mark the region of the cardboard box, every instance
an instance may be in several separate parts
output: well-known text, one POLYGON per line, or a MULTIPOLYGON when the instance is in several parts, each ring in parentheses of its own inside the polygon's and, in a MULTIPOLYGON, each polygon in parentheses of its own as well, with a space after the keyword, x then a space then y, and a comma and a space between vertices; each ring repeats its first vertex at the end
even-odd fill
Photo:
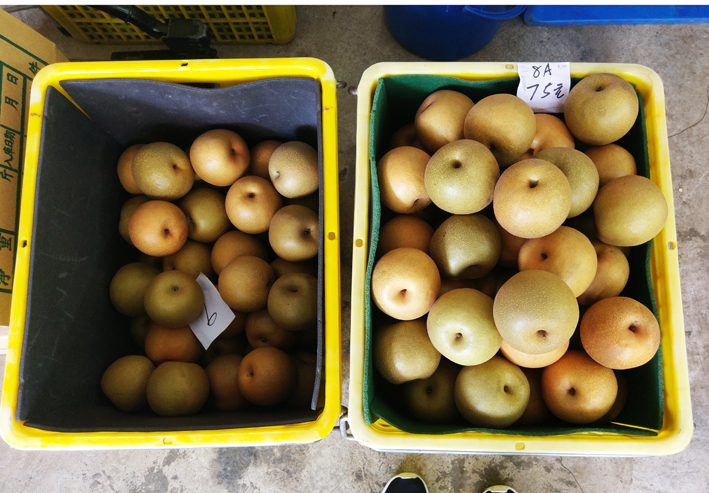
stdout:
POLYGON ((0 10, 0 140, 2 147, 0 154, 0 354, 5 354, 7 347, 8 327, 13 285, 22 174, 22 167, 27 129, 31 83, 34 77, 41 68, 52 63, 67 61, 65 57, 57 50, 56 46, 23 23, 4 11, 0 10))

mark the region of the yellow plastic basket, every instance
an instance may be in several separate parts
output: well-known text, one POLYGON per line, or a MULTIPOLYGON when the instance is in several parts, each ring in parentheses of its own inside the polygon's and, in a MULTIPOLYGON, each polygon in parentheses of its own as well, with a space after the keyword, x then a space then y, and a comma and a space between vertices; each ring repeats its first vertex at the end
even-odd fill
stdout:
POLYGON ((678 263, 675 221, 667 135, 663 83, 655 72, 643 65, 571 63, 571 77, 580 78, 595 73, 614 73, 636 85, 644 100, 650 170, 650 177, 660 188, 668 201, 669 211, 666 226, 653 241, 650 268, 662 333, 662 366, 664 382, 664 423, 657 436, 640 436, 589 432, 551 436, 506 435, 497 433, 467 432, 444 435, 420 435, 403 432, 380 419, 367 426, 363 412, 363 395, 365 320, 365 281, 369 240, 370 194, 369 127, 373 96, 380 78, 397 75, 416 74, 446 75, 468 80, 492 80, 518 76, 515 63, 381 63, 372 66, 364 73, 358 87, 356 179, 352 269, 350 377, 348 422, 355 439, 366 446, 383 451, 415 451, 436 452, 618 456, 664 455, 680 452, 689 444, 693 430, 678 263))
MULTIPOLYGON (((164 21, 169 17, 196 19, 205 23, 209 26, 214 43, 225 44, 284 44, 290 42, 295 35, 296 21, 295 6, 227 5, 155 5, 138 7, 159 20, 164 21)), ((42 6, 55 20, 75 38, 88 43, 113 44, 160 43, 160 40, 147 35, 135 27, 105 13, 87 6, 73 5, 42 6)))
POLYGON ((123 447, 130 448, 172 446, 185 447, 208 446, 247 446, 313 442, 326 436, 333 428, 341 412, 341 394, 339 228, 336 84, 331 68, 323 61, 310 58, 284 59, 192 60, 132 62, 102 62, 52 64, 39 72, 32 85, 20 220, 19 238, 10 323, 10 333, 0 410, 0 433, 12 447, 29 449, 50 448, 93 449, 123 447), (226 86, 267 78, 288 76, 314 79, 320 82, 321 100, 324 216, 324 349, 325 401, 324 408, 315 421, 296 424, 247 428, 162 432, 100 432, 84 433, 47 431, 26 426, 15 418, 18 404, 19 379, 26 315, 38 164, 46 91, 51 86, 65 94, 60 82, 77 79, 120 78, 138 78, 180 83, 215 83, 226 86))

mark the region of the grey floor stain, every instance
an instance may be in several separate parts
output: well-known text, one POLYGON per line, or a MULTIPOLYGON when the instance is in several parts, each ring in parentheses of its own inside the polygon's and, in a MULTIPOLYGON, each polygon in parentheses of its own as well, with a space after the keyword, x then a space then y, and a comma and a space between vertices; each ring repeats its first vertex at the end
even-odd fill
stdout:
POLYGON ((142 484, 131 489, 131 493, 166 493, 168 490, 169 481, 167 477, 159 466, 153 466, 145 473, 142 484))
POLYGON ((257 462, 257 448, 251 448, 235 449, 231 448, 222 448, 217 450, 216 457, 214 460, 215 466, 215 474, 218 484, 226 486, 228 490, 238 485, 244 473, 248 467, 257 462))
POLYGON ((517 456, 510 456, 506 459, 515 467, 516 470, 521 470, 529 468, 535 468, 537 464, 536 465, 537 460, 527 457, 517 456))
POLYGON ((250 467, 264 466, 283 473, 287 479, 293 479, 303 472, 303 462, 306 458, 306 452, 302 446, 289 446, 287 447, 228 449, 218 449, 214 461, 217 466, 215 474, 218 484, 227 486, 229 488, 240 485, 244 472, 250 467))
POLYGON ((164 467, 166 467, 170 465, 176 460, 181 457, 181 452, 177 450, 171 450, 165 457, 163 460, 162 465, 164 467))
POLYGON ((694 170, 690 168, 689 169, 685 169, 681 175, 679 176, 681 176, 683 180, 689 180, 694 179, 696 175, 695 170, 694 170))
POLYGON ((692 227, 687 230, 678 230, 678 239, 680 242, 689 241, 693 239, 698 239, 707 244, 708 239, 707 235, 699 232, 696 228, 692 227))
MULTIPOLYGON (((100 473, 94 473, 91 477, 92 480, 88 488, 92 491, 98 491, 100 492, 109 491, 115 492, 116 490, 112 485, 113 480, 112 476, 107 475, 103 469, 100 473)), ((82 474, 82 478, 86 481, 86 474, 82 474)))
POLYGON ((566 478, 557 478, 554 482, 562 483, 568 488, 560 489, 558 490, 567 492, 566 491, 570 492, 579 491, 583 492, 582 486, 578 485, 575 480, 566 478))
POLYGON ((500 472, 500 467, 495 464, 485 464, 481 472, 481 477, 484 487, 487 487, 495 485, 507 485, 511 484, 511 478, 508 477, 500 472))
POLYGON ((420 470, 419 457, 413 454, 407 454, 402 461, 396 471, 396 474, 405 473, 411 473, 420 474, 420 470))
POLYGON ((457 457, 451 460, 450 470, 451 492, 454 493, 460 493, 469 491, 469 477, 466 473, 465 468, 465 457, 457 457))

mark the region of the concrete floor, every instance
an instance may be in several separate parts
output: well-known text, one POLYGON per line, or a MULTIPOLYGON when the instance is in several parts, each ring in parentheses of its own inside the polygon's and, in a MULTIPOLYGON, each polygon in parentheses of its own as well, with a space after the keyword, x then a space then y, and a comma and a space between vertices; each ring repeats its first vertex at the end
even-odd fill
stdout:
MULTIPOLYGON (((493 41, 469 61, 514 61, 565 60, 583 62, 623 62, 644 64, 657 71, 664 82, 673 176, 685 324, 695 426, 694 438, 686 451, 670 457, 625 459, 382 454, 341 438, 337 430, 317 444, 266 448, 91 452, 24 452, 13 450, 0 440, 0 491, 146 492, 293 491, 378 491, 394 472, 415 471, 427 480, 431 492, 479 492, 487 485, 506 481, 521 493, 554 492, 612 493, 619 492, 709 491, 709 357, 708 308, 705 295, 709 290, 709 173, 705 157, 709 154, 709 122, 705 120, 709 103, 709 25, 620 26, 539 28, 527 26, 520 18, 505 23, 493 41)), ((323 59, 331 65, 338 79, 356 86, 363 71, 375 62, 419 60, 396 43, 385 27, 382 7, 299 7, 296 39, 284 46, 235 46, 218 48, 221 57, 250 57, 309 56, 323 59)), ((342 271, 343 405, 347 404, 349 361, 349 303, 355 151, 355 98, 342 89, 338 97, 342 271)), ((28 11, 16 15, 59 45, 59 49, 72 60, 102 60, 121 47, 88 45, 62 36, 40 12, 28 11)))

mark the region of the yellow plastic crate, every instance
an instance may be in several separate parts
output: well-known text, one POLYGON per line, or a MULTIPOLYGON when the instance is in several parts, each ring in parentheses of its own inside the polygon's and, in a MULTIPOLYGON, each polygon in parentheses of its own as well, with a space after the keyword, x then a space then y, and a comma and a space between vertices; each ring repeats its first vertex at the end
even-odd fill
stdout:
POLYGON ((404 432, 379 419, 370 425, 366 424, 363 411, 365 316, 365 283, 370 226, 370 201, 369 128, 373 97, 380 78, 397 75, 414 74, 444 75, 469 80, 490 80, 517 77, 517 66, 513 63, 382 63, 371 66, 363 75, 358 88, 356 179, 352 268, 350 378, 348 422, 355 439, 366 446, 383 451, 416 451, 437 452, 611 456, 665 455, 679 452, 689 444, 693 430, 678 263, 675 221, 667 135, 663 84, 658 75, 650 69, 641 65, 571 63, 571 77, 581 78, 594 73, 607 72, 617 74, 636 86, 644 100, 650 170, 650 177, 664 193, 669 209, 667 223, 652 244, 650 271, 657 304, 662 337, 662 367, 664 383, 664 424, 656 437, 587 432, 552 436, 509 435, 499 433, 467 432, 444 435, 420 435, 404 432))
MULTIPOLYGON (((138 7, 163 22, 169 17, 196 19, 206 23, 209 27, 214 43, 225 44, 284 44, 290 42, 295 35, 296 23, 295 6, 227 5, 156 5, 138 7)), ((73 5, 42 6, 51 16, 75 38, 88 43, 107 44, 116 44, 161 43, 161 41, 144 33, 134 26, 100 11, 87 6, 73 5)))
POLYGON ((341 394, 339 229, 336 82, 331 69, 324 61, 309 58, 283 59, 193 60, 130 62, 96 62, 55 64, 45 68, 38 73, 32 84, 20 219, 18 247, 10 323, 10 332, 2 395, 0 402, 0 433, 12 447, 28 449, 53 448, 57 449, 150 448, 169 446, 186 447, 209 446, 248 446, 314 442, 331 432, 341 412, 341 394), (65 81, 80 79, 114 79, 137 78, 179 83, 215 83, 228 86, 250 81, 281 77, 302 77, 319 81, 322 131, 323 196, 324 286, 323 292, 325 405, 315 421, 294 424, 245 428, 154 432, 109 431, 85 433, 51 431, 25 426, 16 417, 20 384, 19 378, 26 318, 36 190, 46 94, 50 86, 66 95, 60 84, 65 81))

